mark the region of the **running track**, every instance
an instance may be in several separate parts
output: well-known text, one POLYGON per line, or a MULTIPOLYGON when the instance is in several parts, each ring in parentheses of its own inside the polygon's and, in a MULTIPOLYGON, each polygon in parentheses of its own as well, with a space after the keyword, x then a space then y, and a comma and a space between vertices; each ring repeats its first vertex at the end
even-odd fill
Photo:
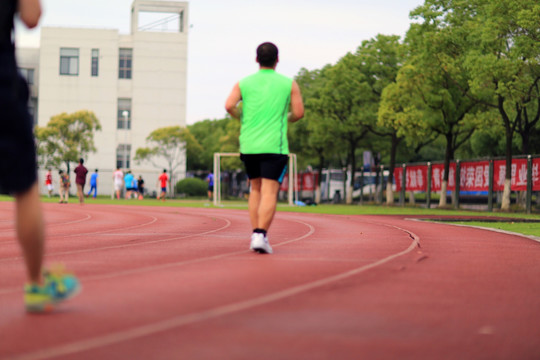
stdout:
POLYGON ((78 274, 83 284, 83 292, 50 315, 27 315, 22 304, 23 263, 15 239, 12 203, 0 203, 0 359, 388 359, 540 359, 540 243, 526 238, 483 230, 416 221, 397 216, 339 216, 278 212, 269 235, 275 255, 260 255, 248 251, 250 228, 246 211, 236 210, 157 207, 43 204, 47 225, 47 263, 61 262, 78 274))

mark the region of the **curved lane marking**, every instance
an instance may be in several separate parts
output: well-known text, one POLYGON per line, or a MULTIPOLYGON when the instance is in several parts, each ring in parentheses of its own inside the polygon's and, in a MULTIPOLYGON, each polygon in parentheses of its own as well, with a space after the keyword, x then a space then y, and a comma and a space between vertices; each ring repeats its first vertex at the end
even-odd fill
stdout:
MULTIPOLYGON (((230 226, 230 221, 226 219, 221 219, 226 221, 226 224, 220 228, 200 233, 178 236, 170 238, 146 241, 135 243, 123 244, 92 248, 68 251, 51 253, 45 254, 44 257, 48 257, 66 255, 76 254, 96 251, 100 251, 114 249, 145 245, 172 241, 186 238, 204 235, 219 231, 224 229, 230 226)), ((0 263, 10 261, 19 260, 23 258, 21 256, 19 257, 0 259, 0 263)), ((124 228, 122 229, 131 229, 135 227, 152 224, 158 220, 155 217, 151 222, 144 224, 136 226, 124 228)), ((104 230, 104 231, 93 233, 88 233, 92 235, 98 234, 105 233, 109 230, 104 230)), ((119 230, 117 229, 112 231, 119 230)), ((2 294, 1 290, 0 294, 2 294)))
MULTIPOLYGON (((58 226, 69 225, 73 224, 90 220, 93 217, 89 214, 86 214, 86 217, 79 219, 65 222, 61 223, 57 223, 45 224, 46 228, 54 227, 58 226)), ((16 232, 16 230, 13 226, 13 228, 0 230, 0 234, 9 233, 11 234, 16 232)), ((7 244, 12 244, 14 240, 10 240, 6 241, 0 241, 0 245, 7 244)))
MULTIPOLYGON (((84 282, 90 281, 114 278, 120 276, 124 276, 148 272, 181 266, 219 259, 251 252, 250 250, 242 250, 240 251, 230 252, 213 256, 158 265, 144 267, 100 275, 85 277, 84 282)), ((200 233, 187 235, 165 239, 144 242, 133 244, 127 244, 97 248, 50 254, 51 255, 62 255, 87 252, 91 252, 95 250, 104 250, 156 243, 176 240, 198 236, 205 235, 225 229, 231 225, 231 221, 225 218, 220 218, 212 215, 212 218, 223 220, 227 223, 220 228, 200 233)), ((306 225, 310 230, 305 234, 297 238, 273 245, 275 247, 284 244, 304 239, 314 233, 315 229, 309 224, 296 220, 290 220, 306 225)), ((0 290, 0 295, 22 291, 19 288, 12 288, 0 290)), ((21 259, 20 258, 0 259, 0 262, 10 260, 21 259)))

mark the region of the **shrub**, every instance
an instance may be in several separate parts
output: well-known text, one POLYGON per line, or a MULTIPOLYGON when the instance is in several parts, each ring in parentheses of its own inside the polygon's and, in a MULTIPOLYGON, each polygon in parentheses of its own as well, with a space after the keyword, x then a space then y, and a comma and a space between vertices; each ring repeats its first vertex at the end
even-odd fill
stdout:
POLYGON ((206 181, 196 178, 186 178, 176 183, 175 189, 177 194, 184 194, 187 196, 204 196, 207 194, 208 186, 206 181))

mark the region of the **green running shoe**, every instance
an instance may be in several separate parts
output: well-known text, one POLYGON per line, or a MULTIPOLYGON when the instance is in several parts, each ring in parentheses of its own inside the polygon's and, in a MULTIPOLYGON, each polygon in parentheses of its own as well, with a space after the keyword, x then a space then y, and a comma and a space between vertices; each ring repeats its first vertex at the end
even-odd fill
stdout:
POLYGON ((51 312, 56 306, 56 304, 73 297, 79 293, 81 289, 81 285, 75 275, 64 272, 62 268, 49 271, 45 271, 43 275, 44 279, 43 285, 29 284, 25 284, 25 289, 24 300, 27 312, 51 312))

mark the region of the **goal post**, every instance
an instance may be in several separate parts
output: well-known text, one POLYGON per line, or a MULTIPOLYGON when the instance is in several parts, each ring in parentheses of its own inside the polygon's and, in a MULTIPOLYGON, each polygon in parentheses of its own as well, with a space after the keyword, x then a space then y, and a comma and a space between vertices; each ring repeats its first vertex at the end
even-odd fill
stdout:
MULTIPOLYGON (((240 153, 232 153, 224 152, 222 153, 214 153, 213 165, 214 183, 213 202, 214 206, 221 206, 221 157, 239 157, 240 153)), ((298 182, 297 161, 296 154, 291 153, 289 155, 288 174, 288 205, 294 205, 296 200, 298 200, 298 182)))

